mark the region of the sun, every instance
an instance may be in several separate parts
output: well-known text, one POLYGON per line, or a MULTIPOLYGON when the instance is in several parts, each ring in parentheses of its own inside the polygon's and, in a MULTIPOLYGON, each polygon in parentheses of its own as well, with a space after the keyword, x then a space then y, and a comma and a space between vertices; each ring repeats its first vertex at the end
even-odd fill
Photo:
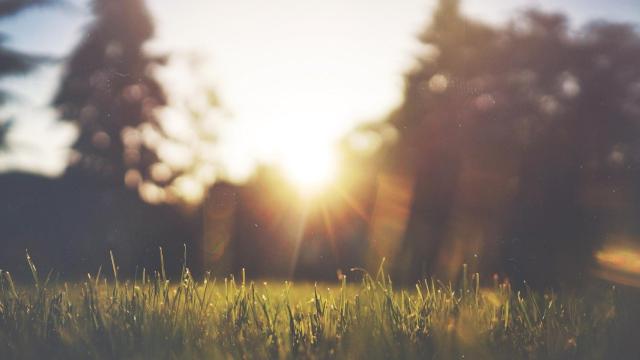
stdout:
POLYGON ((327 189, 338 181, 342 161, 341 142, 347 131, 341 117, 337 115, 330 109, 324 108, 320 111, 313 111, 313 107, 305 102, 305 98, 292 96, 287 97, 292 100, 278 112, 269 114, 266 110, 262 115, 263 122, 253 122, 242 131, 238 132, 237 144, 252 144, 251 151, 256 159, 256 163, 266 165, 279 173, 287 185, 295 189, 304 198, 315 198, 326 192, 327 189))
POLYGON ((293 146, 278 160, 280 168, 284 175, 299 191, 303 196, 311 196, 316 195, 336 180, 338 167, 338 161, 336 153, 332 147, 328 145, 322 146, 312 146, 298 147, 293 146))

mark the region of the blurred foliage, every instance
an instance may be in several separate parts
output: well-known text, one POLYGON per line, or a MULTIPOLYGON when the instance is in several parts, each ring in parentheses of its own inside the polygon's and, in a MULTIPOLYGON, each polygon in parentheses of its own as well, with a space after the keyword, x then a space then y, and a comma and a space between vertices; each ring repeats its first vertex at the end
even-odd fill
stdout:
POLYGON ((63 3, 65 1, 57 0, 3 0, 0 4, 0 17, 9 16, 15 15, 24 10, 30 7, 45 6, 63 3))
POLYGON ((139 152, 155 154, 155 161, 146 168, 128 170, 123 179, 128 187, 137 187, 142 200, 154 204, 168 203, 180 205, 187 208, 196 208, 202 203, 210 188, 216 182, 221 168, 222 151, 218 146, 219 133, 229 118, 220 104, 207 69, 209 59, 190 52, 190 54, 172 54, 163 65, 155 68, 153 74, 163 87, 167 96, 167 104, 154 111, 155 122, 144 123, 124 133, 126 137, 137 139, 141 143, 139 152))
POLYGON ((576 30, 570 28, 564 15, 527 10, 503 26, 488 26, 461 15, 458 0, 441 0, 429 25, 419 38, 425 46, 418 64, 406 77, 405 102, 391 117, 400 134, 400 140, 388 156, 386 171, 413 174, 415 193, 399 266, 399 272, 416 279, 423 272, 436 272, 450 277, 461 262, 480 263, 487 268, 506 271, 517 279, 530 279, 540 285, 554 283, 564 278, 581 279, 588 268, 594 248, 610 233, 638 234, 637 224, 640 172, 640 66, 640 37, 632 25, 596 21, 576 30))
POLYGON ((61 85, 53 103, 59 109, 61 118, 76 123, 80 130, 80 135, 73 147, 76 151, 70 170, 97 177, 93 180, 121 184, 127 168, 143 167, 154 161, 155 156, 140 151, 140 142, 133 139, 130 144, 126 144, 126 130, 147 122, 154 122, 153 110, 166 102, 162 89, 151 75, 151 66, 162 63, 162 59, 147 55, 142 45, 153 36, 153 25, 143 1, 139 0, 96 0, 91 4, 95 19, 89 26, 83 39, 70 58, 61 85))
MULTIPOLYGON (((121 254, 122 273, 134 273, 136 264, 144 264, 147 253, 162 246, 171 252, 184 243, 198 245, 202 226, 198 217, 168 206, 150 206, 167 202, 141 199, 143 184, 167 188, 184 172, 172 171, 165 179, 162 171, 172 164, 164 157, 164 151, 153 145, 170 139, 168 125, 176 125, 170 118, 168 124, 160 109, 189 112, 185 117, 195 124, 201 111, 198 97, 172 99, 170 103, 156 74, 158 68, 171 63, 171 58, 149 54, 145 45, 153 36, 153 24, 142 0, 96 0, 91 3, 94 16, 79 44, 67 60, 65 72, 53 102, 62 120, 74 123, 79 129, 79 136, 74 145, 70 165, 65 175, 56 179, 46 179, 34 174, 10 173, 0 175, 0 189, 5 206, 0 209, 1 241, 3 247, 0 257, 3 268, 13 268, 18 254, 28 247, 35 255, 42 254, 43 266, 60 270, 64 277, 73 277, 91 271, 109 249, 121 254)), ((207 99, 207 109, 218 105, 211 91, 200 94, 207 99)), ((0 137, 9 131, 10 121, 0 125, 0 137)))
MULTIPOLYGON (((94 17, 80 43, 68 59, 60 87, 52 102, 63 121, 73 122, 79 129, 79 136, 73 147, 71 163, 65 175, 57 179, 49 179, 19 172, 0 175, 0 185, 3 201, 9 205, 0 209, 2 251, 0 258, 4 268, 13 266, 17 254, 28 248, 35 254, 47 254, 42 266, 58 268, 64 276, 71 277, 91 271, 109 249, 122 254, 122 273, 136 271, 128 266, 143 261, 144 253, 161 245, 172 251, 176 246, 197 241, 199 226, 175 209, 151 206, 139 199, 138 194, 125 187, 125 174, 132 169, 146 174, 159 157, 144 144, 137 129, 145 124, 163 134, 154 111, 167 102, 161 87, 153 76, 154 66, 163 64, 165 59, 147 54, 144 44, 153 37, 153 25, 142 0, 96 0, 91 3, 94 17)), ((0 126, 0 134, 8 131, 7 126, 0 126)), ((9 6, 0 8, 9 11, 9 6)))
MULTIPOLYGON (((503 25, 487 25, 462 15, 458 0, 441 0, 428 26, 420 36, 424 51, 406 77, 404 102, 390 117, 390 122, 365 125, 344 139, 346 174, 326 197, 307 207, 273 171, 260 171, 244 188, 221 183, 210 189, 220 176, 218 136, 226 116, 204 75, 198 72, 198 59, 150 55, 145 44, 153 37, 153 24, 142 0, 95 0, 92 7, 95 18, 70 59, 60 88, 53 102, 63 119, 75 123, 80 130, 68 176, 54 185, 19 176, 5 178, 12 199, 2 218, 11 238, 27 239, 58 261, 71 254, 100 255, 108 246, 140 256, 160 242, 195 242, 205 265, 224 262, 233 267, 252 267, 261 275, 332 277, 336 268, 378 263, 381 256, 390 259, 393 276, 411 282, 432 273, 443 279, 456 279, 462 262, 484 271, 506 273, 520 286, 525 278, 534 288, 568 282, 578 286, 592 268, 593 254, 607 240, 640 238, 640 122, 640 37, 632 25, 596 21, 574 30, 564 15, 527 10, 503 25), (188 221, 171 223, 176 213, 147 204, 187 204, 201 212, 190 212, 188 221), (65 246, 56 253, 47 242, 52 237, 65 246), (31 221, 43 226, 25 231, 31 221), (39 199, 24 196, 38 192, 39 199), (36 202, 48 198, 46 207, 36 202)), ((26 72, 41 61, 0 46, 0 76, 26 72)), ((54 1, 12 1, 0 3, 0 18, 30 7, 54 1)), ((13 259, 25 243, 16 241, 3 257, 13 259)), ((0 142, 8 129, 0 125, 0 142)), ((86 268, 96 263, 94 259, 82 263, 86 268)), ((135 255, 125 261, 135 267, 135 255)))
POLYGON ((218 100, 204 71, 205 62, 195 55, 176 54, 156 56, 148 49, 147 42, 153 38, 153 24, 142 0, 97 0, 92 3, 95 19, 87 31, 87 35, 69 60, 66 73, 54 102, 63 120, 73 121, 80 128, 80 135, 75 145, 70 171, 97 177, 93 181, 102 181, 136 190, 144 201, 153 204, 171 203, 192 206, 200 204, 208 188, 215 181, 215 143, 220 124, 225 116, 220 110, 218 100))
MULTIPOLYGON (((8 38, 6 34, 0 32, 0 79, 6 76, 22 74, 32 70, 39 64, 46 59, 42 57, 34 56, 22 53, 11 49, 4 44, 8 38)), ((32 7, 59 4, 62 2, 58 0, 3 0, 0 4, 0 21, 18 14, 32 7)), ((9 94, 4 91, 0 90, 0 106, 8 99, 9 94)), ((0 144, 3 144, 3 134, 0 129, 0 144)))

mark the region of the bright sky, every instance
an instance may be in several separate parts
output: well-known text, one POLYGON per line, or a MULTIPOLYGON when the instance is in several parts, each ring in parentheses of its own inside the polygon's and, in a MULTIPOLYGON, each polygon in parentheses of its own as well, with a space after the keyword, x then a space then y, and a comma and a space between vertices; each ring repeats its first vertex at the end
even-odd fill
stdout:
MULTIPOLYGON (((147 2, 156 21, 157 38, 152 47, 163 51, 197 52, 211 59, 210 70, 215 75, 213 84, 225 107, 233 116, 236 126, 225 135, 236 163, 247 164, 255 161, 292 163, 314 156, 304 150, 328 146, 346 131, 362 121, 379 119, 401 101, 402 77, 419 49, 414 37, 427 21, 434 0, 151 0, 147 2), (273 139, 297 139, 298 145, 287 141, 267 141, 273 139), (297 146, 301 153, 291 153, 292 146, 297 146)), ((61 66, 50 66, 26 77, 1 80, 0 86, 18 93, 19 100, 0 110, 0 119, 11 116, 18 119, 11 142, 42 146, 40 153, 56 154, 42 160, 37 151, 19 160, 0 154, 0 171, 17 167, 54 176, 64 168, 64 147, 73 137, 73 129, 57 126, 47 105, 55 91, 61 66)), ((71 0, 71 7, 34 10, 14 19, 0 23, 0 30, 10 33, 12 46, 25 51, 66 56, 82 35, 82 27, 90 18, 86 0, 71 0)), ((466 13, 491 21, 500 21, 522 6, 529 5, 567 12, 577 24, 596 17, 639 22, 640 18, 640 2, 633 0, 595 2, 590 0, 540 1, 517 0, 506 2, 494 0, 469 0, 463 3, 466 13)))

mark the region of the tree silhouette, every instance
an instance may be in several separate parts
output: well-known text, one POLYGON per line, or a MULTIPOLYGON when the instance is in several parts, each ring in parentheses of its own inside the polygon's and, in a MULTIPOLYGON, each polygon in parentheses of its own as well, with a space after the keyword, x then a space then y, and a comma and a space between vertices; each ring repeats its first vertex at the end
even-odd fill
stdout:
MULTIPOLYGON (((30 55, 10 49, 4 45, 8 39, 7 35, 0 32, 0 79, 7 76, 24 74, 32 70, 48 59, 46 57, 30 55)), ((16 15, 32 7, 59 4, 59 0, 7 0, 0 3, 0 20, 16 15)), ((0 119, 0 151, 6 148, 6 138, 13 124, 13 119, 0 119)), ((10 97, 9 93, 0 88, 0 105, 4 104, 10 97)))
POLYGON ((469 19, 461 14, 457 0, 442 0, 429 26, 420 38, 426 49, 416 68, 407 75, 404 105, 392 117, 402 139, 392 151, 389 171, 412 173, 415 179, 414 198, 402 256, 405 276, 417 278, 422 270, 453 278, 463 262, 481 265, 491 270, 504 270, 517 279, 525 279, 541 286, 565 278, 579 278, 589 266, 592 252, 599 242, 613 232, 638 233, 632 218, 639 213, 636 204, 640 142, 638 116, 640 72, 636 64, 640 58, 640 38, 631 25, 594 22, 576 32, 571 31, 564 16, 531 10, 524 12, 504 27, 492 27, 469 19))
MULTIPOLYGON (((34 56, 12 50, 4 45, 8 38, 6 34, 0 33, 0 78, 10 75, 24 74, 33 69, 43 61, 43 57, 34 56)), ((0 20, 16 15, 32 7, 39 6, 52 5, 61 2, 57 0, 7 0, 0 3, 0 20)), ((0 91, 0 104, 5 102, 10 95, 4 91, 0 91)), ((0 132, 0 144, 3 144, 2 135, 0 132)))
POLYGON ((74 146, 76 153, 71 170, 92 175, 109 182, 122 184, 127 168, 144 166, 153 160, 153 155, 140 151, 139 142, 134 139, 127 139, 127 130, 154 120, 153 110, 166 102, 161 88, 151 76, 150 71, 153 65, 160 63, 162 59, 149 56, 143 51, 143 44, 153 36, 153 25, 142 0, 95 0, 93 4, 94 22, 90 25, 85 38, 72 55, 60 88, 53 103, 58 108, 63 119, 75 122, 80 130, 80 135, 74 146))
POLYGON ((4 0, 0 5, 0 16, 11 16, 16 14, 30 7, 38 6, 42 6, 55 4, 61 2, 58 0, 4 0))

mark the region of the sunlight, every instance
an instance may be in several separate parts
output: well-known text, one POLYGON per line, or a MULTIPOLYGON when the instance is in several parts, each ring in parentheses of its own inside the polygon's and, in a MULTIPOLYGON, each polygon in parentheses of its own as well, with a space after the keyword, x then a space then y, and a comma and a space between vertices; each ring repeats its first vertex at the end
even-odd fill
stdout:
POLYGON ((308 148, 302 151, 296 149, 292 147, 288 153, 282 158, 280 166, 285 176, 301 191, 303 195, 310 195, 314 194, 322 189, 335 179, 336 173, 337 161, 331 148, 321 147, 308 148))
MULTIPOLYGON (((338 148, 338 143, 352 127, 344 120, 346 117, 338 105, 334 108, 326 107, 320 109, 311 101, 314 97, 301 91, 299 95, 288 94, 287 98, 292 102, 277 104, 274 109, 263 108, 262 114, 247 114, 247 118, 240 119, 240 123, 244 124, 246 131, 242 131, 239 136, 232 139, 236 147, 245 147, 251 138, 251 148, 247 154, 252 157, 256 164, 263 164, 274 168, 304 197, 317 195, 328 186, 336 181, 339 170, 340 154, 338 148), (262 118, 262 123, 251 120, 262 118)), ((284 91, 284 89, 274 86, 273 92, 284 91)))
MULTIPOLYGON (((223 108, 230 114, 229 121, 216 128, 216 139, 218 179, 240 184, 246 182, 261 165, 275 169, 304 196, 317 195, 337 180, 340 166, 340 153, 336 144, 351 131, 362 124, 381 119, 401 102, 404 83, 401 74, 414 63, 411 54, 417 52, 420 45, 411 34, 423 23, 424 16, 419 14, 424 5, 422 0, 410 0, 397 10, 407 16, 388 16, 392 2, 374 4, 365 0, 351 2, 313 0, 301 5, 295 0, 279 0, 272 4, 255 0, 235 2, 188 0, 194 11, 187 17, 176 16, 184 6, 183 2, 159 0, 150 6, 158 25, 156 37, 147 48, 161 54, 176 48, 196 51, 204 68, 211 74, 210 82, 223 108), (218 20, 211 23, 211 14, 216 14, 218 20), (388 45, 380 48, 380 42, 388 45)), ((189 98, 197 97, 183 77, 172 77, 168 84, 173 93, 189 93, 189 98)), ((183 156, 171 156, 178 148, 165 146, 168 160, 179 163, 183 156)), ((375 138, 362 145, 364 151, 375 148, 375 138)))
POLYGON ((635 287, 640 287, 640 248, 637 244, 637 239, 630 237, 620 236, 616 236, 608 240, 609 244, 604 246, 601 250, 597 251, 594 255, 598 265, 595 270, 595 275, 601 278, 612 282, 635 287))
POLYGON ((639 249, 632 247, 622 247, 609 247, 596 253, 596 259, 601 266, 608 269, 634 274, 640 274, 640 253, 639 249))
MULTIPOLYGON (((323 113, 310 111, 314 107, 310 106, 306 108, 292 105, 287 115, 273 116, 267 117, 265 122, 257 130, 253 124, 253 129, 244 133, 245 135, 234 140, 241 144, 246 143, 247 134, 253 137, 251 153, 256 163, 260 163, 270 166, 279 171, 288 183, 292 186, 303 196, 315 196, 332 183, 336 181, 339 169, 339 153, 336 145, 346 131, 341 123, 331 119, 341 119, 341 117, 331 113, 330 109, 323 109, 323 113), (310 113, 314 115, 302 116, 310 113), (305 119, 303 122, 297 119, 305 119)), ((295 98, 300 103, 302 98, 295 98)), ((283 108, 281 114, 286 112, 283 108)))

